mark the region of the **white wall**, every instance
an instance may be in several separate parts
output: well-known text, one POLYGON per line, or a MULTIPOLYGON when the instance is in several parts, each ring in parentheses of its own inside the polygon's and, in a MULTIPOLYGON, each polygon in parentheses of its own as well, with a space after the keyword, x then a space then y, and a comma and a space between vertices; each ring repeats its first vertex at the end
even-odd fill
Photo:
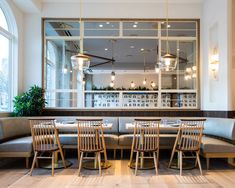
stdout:
MULTIPOLYGON (((83 10, 83 17, 88 18, 166 18, 166 12, 165 3, 91 3, 84 3, 83 10)), ((43 6, 43 14, 42 12, 43 17, 59 17, 78 18, 80 17, 79 8, 80 2, 76 3, 45 3, 43 6)), ((189 4, 185 3, 184 4, 178 3, 171 3, 169 6, 169 17, 174 18, 200 18, 201 12, 201 3, 193 3, 189 4)))
POLYGON ((23 45, 24 53, 24 76, 23 80, 24 86, 24 90, 28 90, 32 85, 35 85, 42 86, 42 48, 41 27, 41 18, 40 14, 25 14, 24 17, 24 47, 23 45))
POLYGON ((201 42, 201 92, 202 110, 229 110, 229 103, 228 99, 229 93, 229 77, 228 73, 229 51, 229 39, 228 41, 229 25, 228 19, 229 15, 228 12, 229 8, 228 4, 228 0, 205 0, 203 5, 202 16, 201 42), (209 72, 209 62, 211 50, 211 33, 217 33, 217 37, 214 38, 218 41, 219 61, 220 61, 219 66, 218 79, 214 79, 210 77, 209 72), (217 23, 217 31, 213 31, 214 26, 217 23))

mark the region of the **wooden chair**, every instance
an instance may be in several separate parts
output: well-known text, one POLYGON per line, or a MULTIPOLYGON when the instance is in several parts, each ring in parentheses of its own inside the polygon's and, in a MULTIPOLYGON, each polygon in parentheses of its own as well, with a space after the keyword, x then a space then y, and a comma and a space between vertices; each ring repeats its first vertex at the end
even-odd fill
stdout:
POLYGON ((31 132, 33 141, 34 157, 32 165, 30 172, 31 177, 32 176, 32 172, 36 163, 38 159, 51 159, 52 169, 52 176, 54 176, 54 165, 55 153, 59 151, 63 162, 64 168, 66 168, 65 162, 63 154, 61 145, 59 139, 57 130, 55 126, 54 119, 30 119, 31 132), (51 154, 46 156, 44 154, 51 154))
POLYGON ((130 164, 131 164, 133 156, 133 152, 136 152, 136 154, 135 175, 137 175, 138 166, 139 158, 141 159, 141 166, 143 163, 145 158, 153 158, 156 172, 156 174, 158 174, 158 170, 159 150, 159 127, 160 119, 135 119, 135 124, 133 140, 131 153, 130 160, 130 164), (146 152, 151 152, 153 153, 153 157, 149 156, 150 157, 144 156, 145 151, 146 152), (140 154, 142 155, 140 157, 139 153, 140 154))
POLYGON ((169 164, 170 168, 175 152, 178 152, 179 161, 180 175, 182 175, 182 170, 183 158, 196 158, 195 167, 198 165, 200 170, 200 172, 202 176, 202 172, 199 154, 200 152, 200 147, 203 130, 204 127, 203 127, 205 119, 181 119, 181 124, 179 128, 175 143, 172 152, 169 164), (197 155, 188 156, 184 156, 182 155, 186 153, 194 153, 197 155))
POLYGON ((77 119, 78 123, 78 157, 79 163, 78 176, 80 176, 80 172, 82 167, 82 163, 83 159, 94 159, 96 164, 96 162, 98 158, 99 174, 100 176, 101 174, 101 152, 104 152, 104 144, 103 133, 103 129, 102 124, 103 126, 103 120, 101 119, 77 119), (84 157, 84 153, 93 153, 96 155, 93 157, 84 157))

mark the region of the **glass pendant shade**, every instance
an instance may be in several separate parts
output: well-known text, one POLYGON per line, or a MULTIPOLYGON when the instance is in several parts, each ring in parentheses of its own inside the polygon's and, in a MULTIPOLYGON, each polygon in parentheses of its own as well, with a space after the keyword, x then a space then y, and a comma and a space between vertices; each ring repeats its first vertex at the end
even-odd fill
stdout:
POLYGON ((176 68, 177 62, 176 57, 168 53, 166 54, 163 56, 162 55, 161 69, 167 71, 172 71, 176 68))
POLYGON ((71 57, 71 61, 73 69, 84 70, 88 69, 90 65, 90 57, 86 55, 80 53, 71 57))

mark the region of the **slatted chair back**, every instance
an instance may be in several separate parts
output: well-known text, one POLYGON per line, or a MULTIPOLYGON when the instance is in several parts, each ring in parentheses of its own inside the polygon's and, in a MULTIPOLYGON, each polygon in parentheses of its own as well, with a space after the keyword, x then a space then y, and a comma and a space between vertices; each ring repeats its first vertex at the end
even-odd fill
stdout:
POLYGON ((31 132, 33 141, 33 144, 34 150, 48 150, 53 149, 58 143, 59 145, 58 137, 58 133, 55 126, 54 119, 30 119, 31 132))
POLYGON ((181 119, 181 124, 179 128, 178 137, 177 135, 178 141, 178 149, 185 151, 198 151, 200 148, 201 140, 204 127, 204 123, 205 119, 181 119))
POLYGON ((135 119, 135 124, 133 142, 133 149, 137 151, 153 151, 158 149, 159 147, 159 124, 161 120, 159 119, 135 119))
POLYGON ((101 119, 77 119, 78 123, 78 147, 80 151, 83 151, 90 152, 103 150, 102 135, 103 137, 103 120, 101 119))

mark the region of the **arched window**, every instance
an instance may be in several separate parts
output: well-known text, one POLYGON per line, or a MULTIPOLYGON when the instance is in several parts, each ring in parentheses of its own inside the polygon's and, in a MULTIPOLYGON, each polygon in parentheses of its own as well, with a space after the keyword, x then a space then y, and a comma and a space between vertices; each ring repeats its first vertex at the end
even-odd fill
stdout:
POLYGON ((17 84, 18 83, 14 83, 15 77, 13 69, 15 68, 14 64, 16 57, 15 49, 16 45, 16 40, 15 23, 14 17, 13 17, 7 4, 3 1, 1 2, 0 3, 0 84, 0 112, 8 112, 12 111, 12 103, 13 97, 15 93, 15 88, 17 84))

